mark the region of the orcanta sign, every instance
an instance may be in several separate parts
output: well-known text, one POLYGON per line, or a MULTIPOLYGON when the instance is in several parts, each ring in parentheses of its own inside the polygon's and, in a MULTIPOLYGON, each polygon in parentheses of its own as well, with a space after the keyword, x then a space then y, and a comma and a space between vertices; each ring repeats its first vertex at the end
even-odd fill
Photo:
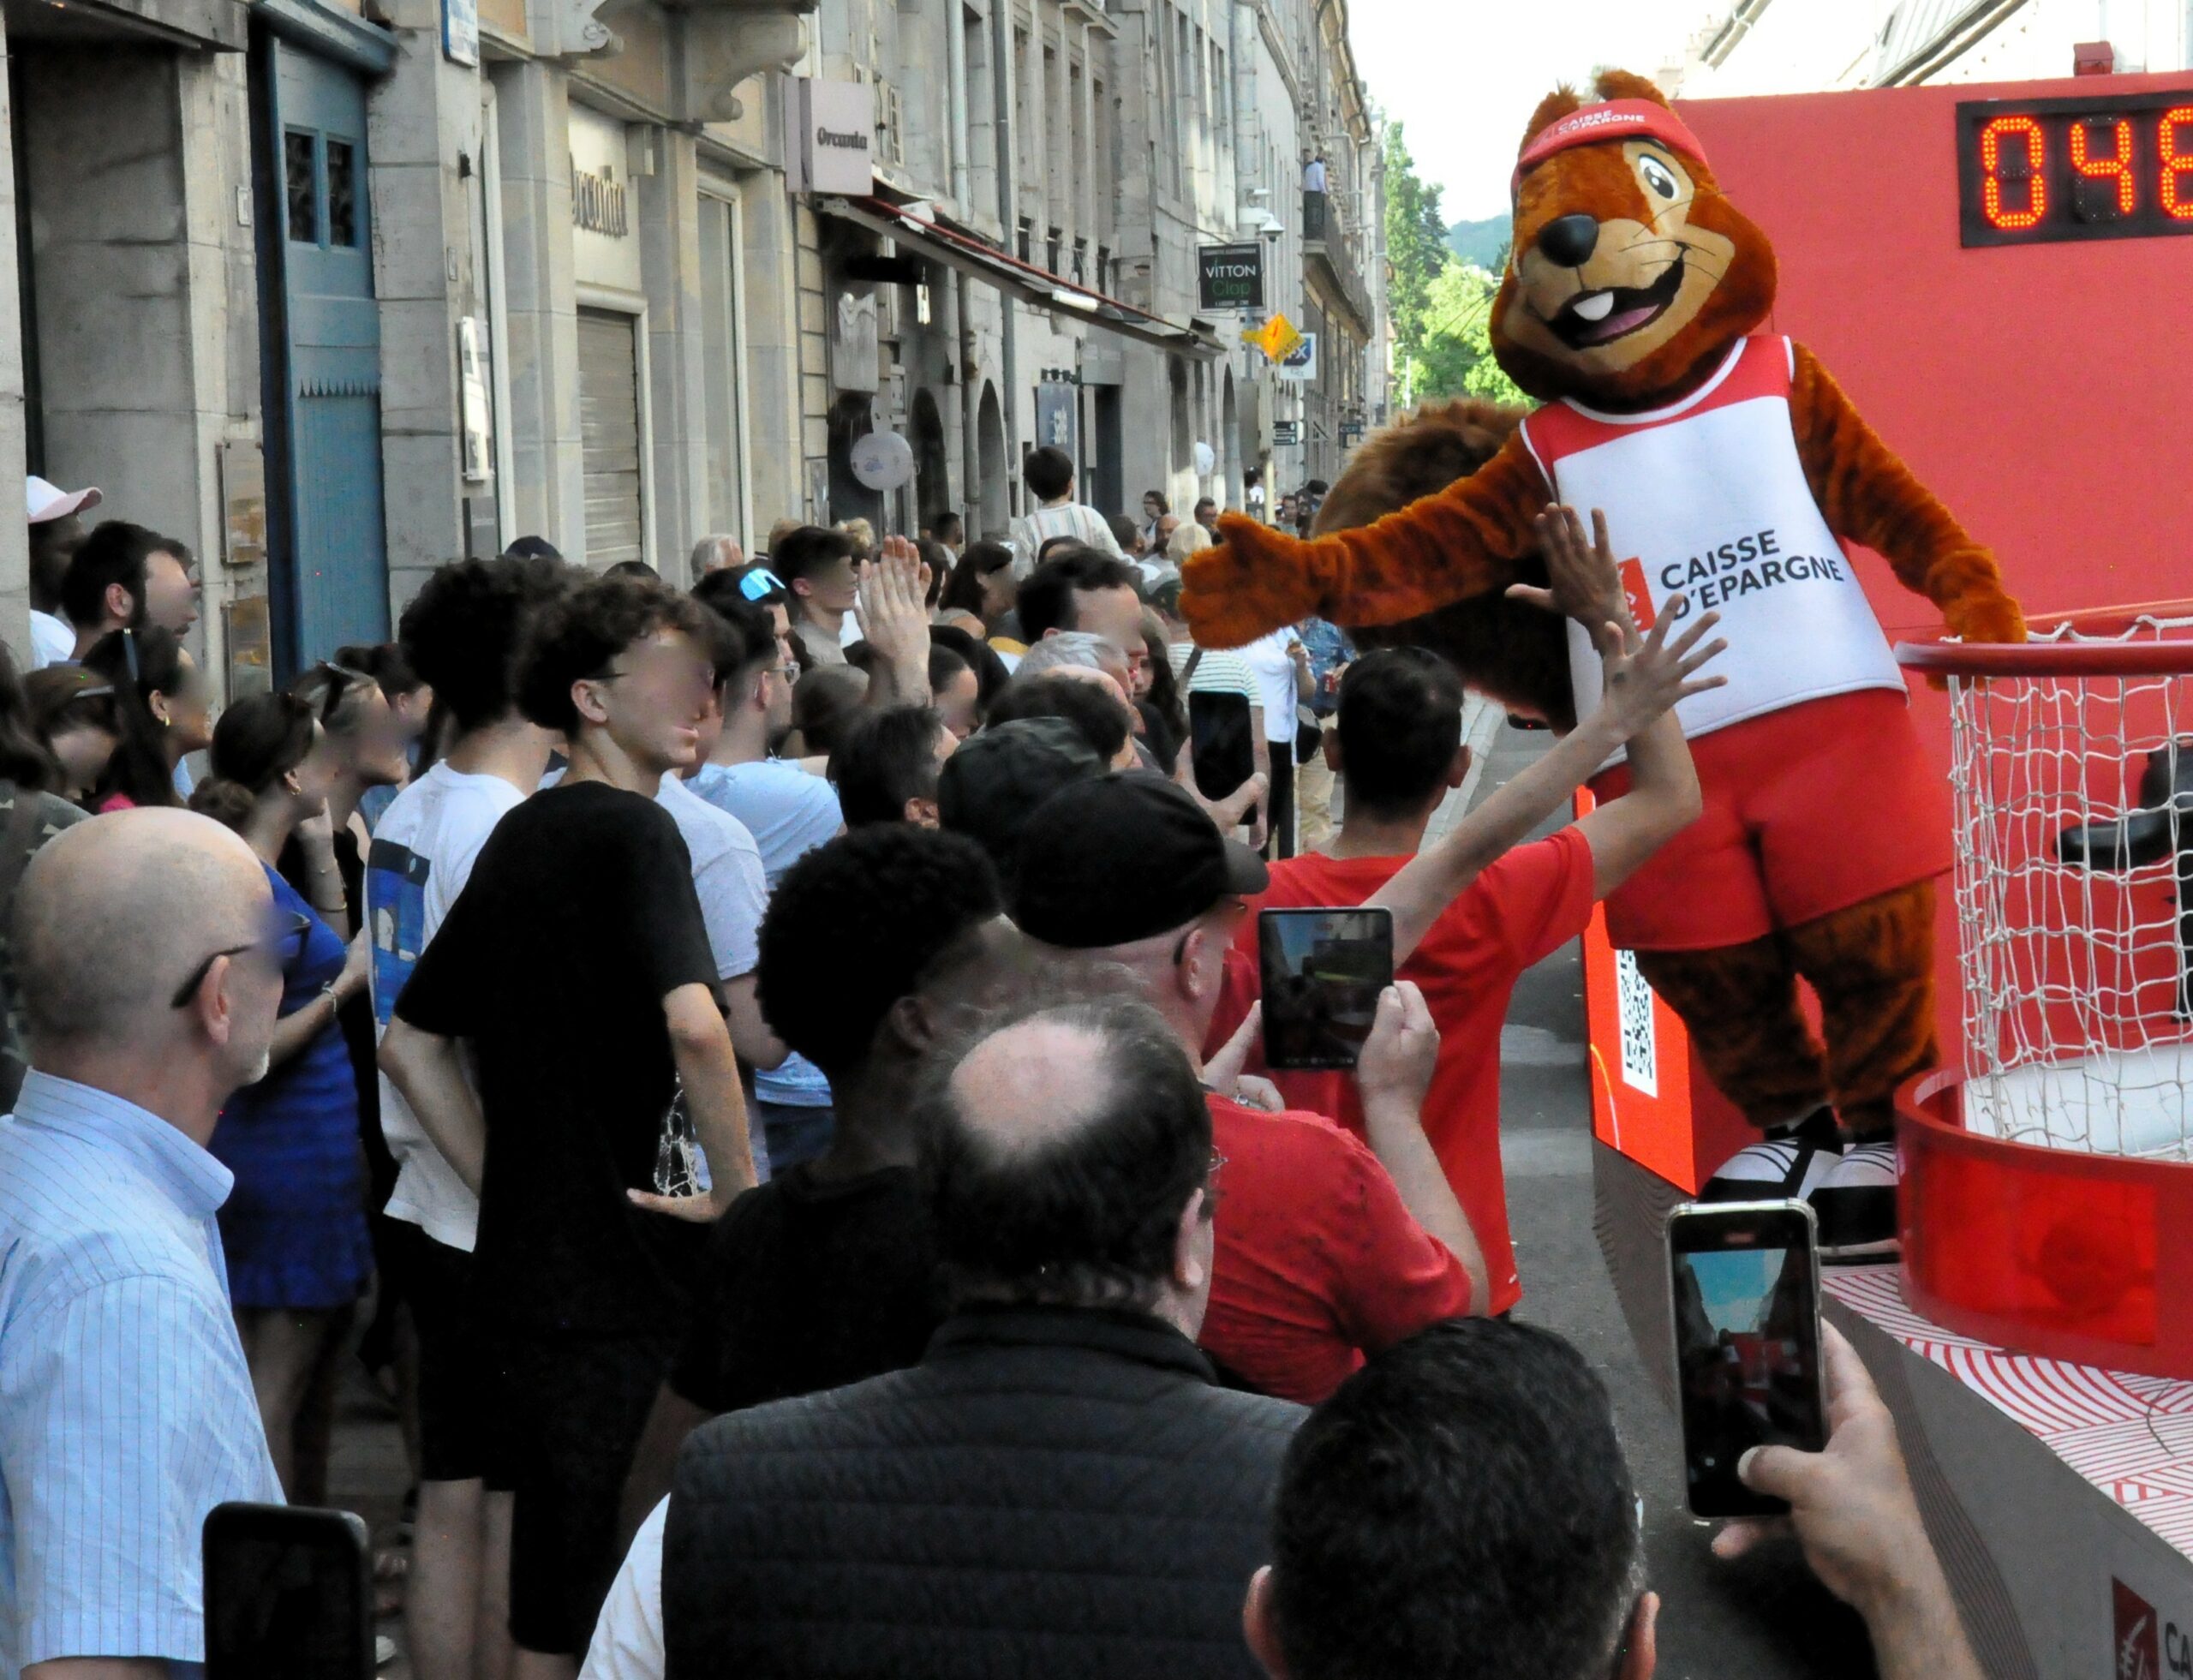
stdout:
POLYGON ((1199 306, 1203 310, 1258 309, 1264 308, 1264 252, 1259 242, 1247 242, 1198 247, 1199 306))

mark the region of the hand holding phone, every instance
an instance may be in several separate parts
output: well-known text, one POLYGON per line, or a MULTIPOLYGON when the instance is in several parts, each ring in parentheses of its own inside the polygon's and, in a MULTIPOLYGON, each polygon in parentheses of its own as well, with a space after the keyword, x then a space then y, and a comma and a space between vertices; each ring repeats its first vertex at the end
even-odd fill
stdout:
POLYGON ((372 1680, 376 1670, 368 1535, 361 1518, 344 1511, 233 1502, 218 1504, 207 1515, 202 1532, 206 1680, 372 1680))
POLYGON ((1267 910, 1258 918, 1265 1066, 1275 1070, 1354 1068, 1376 1019, 1381 995, 1393 983, 1392 919, 1385 909, 1320 909, 1267 910))
POLYGON ((1254 750, 1251 735, 1251 708, 1246 696, 1237 693, 1192 691, 1188 696, 1191 730, 1191 762, 1198 788, 1207 799, 1224 801, 1254 774, 1254 750))
POLYGON ((1772 1516, 1788 1512, 1788 1502, 1748 1487, 1737 1473, 1742 1458, 1754 1447, 1776 1445, 1819 1453, 1827 1444, 1814 1217, 1808 1205, 1792 1201, 1682 1205, 1671 1213, 1667 1226, 1674 1347, 1689 1508, 1700 1517, 1772 1516))

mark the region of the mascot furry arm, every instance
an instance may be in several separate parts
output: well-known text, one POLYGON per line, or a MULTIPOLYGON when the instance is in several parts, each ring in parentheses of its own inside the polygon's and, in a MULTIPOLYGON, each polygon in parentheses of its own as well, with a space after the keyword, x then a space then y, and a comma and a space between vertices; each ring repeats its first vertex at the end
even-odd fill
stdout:
MULTIPOLYGON (((1479 472, 1368 526, 1301 542, 1240 515, 1220 516, 1220 544, 1187 563, 1181 604, 1200 645, 1231 648, 1312 614, 1348 626, 1383 625, 1419 616, 1518 581, 1518 562, 1535 547, 1532 521, 1551 500, 1547 485, 1518 432, 1479 472)), ((1880 441, 1814 355, 1799 344, 1791 405, 1802 467, 1834 533, 1883 553, 1900 582, 1938 607, 1951 633, 1977 643, 2023 641, 2023 619, 2005 592, 1993 553, 1972 538, 1894 452, 1880 441)))
MULTIPOLYGON (((1736 341, 1758 327, 1772 303, 1776 268, 1771 244, 1723 195, 1695 144, 1649 81, 1613 71, 1599 78, 1598 91, 1679 140, 1640 163, 1640 141, 1561 135, 1561 121, 1581 105, 1573 91, 1561 89, 1535 112, 1517 175, 1513 254, 1494 308, 1491 337, 1499 362, 1528 393, 1548 402, 1570 397, 1607 410, 1640 412, 1679 400, 1710 377, 1736 341), (1582 298, 1643 308, 1671 270, 1677 286, 1644 326, 1617 337, 1595 338, 1575 306, 1582 298), (1557 224, 1590 222, 1600 231, 1597 245, 1570 263, 1557 224), (1684 254, 1670 266, 1654 260, 1671 245, 1684 254), (1668 203, 1646 196, 1665 176, 1668 203)), ((1349 627, 1394 624, 1507 586, 1533 546, 1532 519, 1551 499, 1546 480, 1519 433, 1477 472, 1366 527, 1300 542, 1241 516, 1222 516, 1219 544, 1187 564, 1182 607, 1203 646, 1232 647, 1314 613, 1349 627)), ((1952 632, 1970 640, 2021 641, 2023 620, 2003 590, 1995 562, 1872 431, 1814 356, 1797 346, 1790 405, 1802 468, 1831 531, 1882 553, 1903 585, 1934 602, 1952 632)))

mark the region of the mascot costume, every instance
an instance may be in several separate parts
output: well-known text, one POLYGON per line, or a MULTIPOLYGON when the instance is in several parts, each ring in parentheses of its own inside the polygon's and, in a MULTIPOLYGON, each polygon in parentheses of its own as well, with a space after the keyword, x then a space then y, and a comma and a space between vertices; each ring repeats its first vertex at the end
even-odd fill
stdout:
MULTIPOLYGON (((1607 900, 1608 931, 1684 1022, 1713 1081, 1764 1135, 1714 1175, 1709 1196, 1809 1195, 1829 1253, 1849 1260, 1896 1252, 1892 1093, 1933 1061, 1934 878, 1950 864, 1946 794, 1909 722, 1906 685, 1842 543, 1871 547, 1968 642, 2023 641, 2024 623, 1991 557, 1878 438, 1808 350, 1760 330, 1774 302, 1777 264, 1767 239, 1720 191, 1700 145, 1651 82, 1613 71, 1597 79, 1598 104, 1561 88, 1534 113, 1514 176, 1512 254, 1490 317, 1492 349, 1502 368, 1544 406, 1527 414, 1470 403, 1429 412, 1365 445, 1320 512, 1320 535, 1301 542, 1237 515, 1221 517, 1219 545, 1188 563, 1182 605, 1201 645, 1228 648, 1316 613, 1376 644, 1410 641, 1445 652, 1473 688, 1563 729, 1598 703, 1600 662, 1581 630, 1502 595, 1508 584, 1545 582, 1532 522, 1551 502, 1603 511, 1640 628, 1679 591, 1686 611, 1718 610, 1729 649, 1711 668, 1728 683, 1679 707, 1704 790, 1705 814, 1607 900), (1823 1032, 1816 1038, 1800 1008, 1800 978, 1819 999, 1823 1032)), ((1603 800, 1628 785, 1619 758, 1592 780, 1603 800)))

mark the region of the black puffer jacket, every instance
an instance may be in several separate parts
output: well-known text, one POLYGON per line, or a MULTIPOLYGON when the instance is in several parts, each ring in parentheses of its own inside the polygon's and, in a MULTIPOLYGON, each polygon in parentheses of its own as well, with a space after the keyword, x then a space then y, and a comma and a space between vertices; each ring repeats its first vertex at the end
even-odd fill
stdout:
POLYGON ((679 1459, 664 1545, 662 1602, 669 1680, 760 1680, 765 1677, 1073 1680, 1077 1677, 1258 1677, 1240 1629, 1248 1579, 1268 1554, 1268 1513, 1281 1460, 1302 1408, 1215 1387, 1204 1356, 1173 1329, 1139 1314, 1006 1308, 960 1314, 939 1330, 920 1366, 853 1386, 720 1417, 696 1432, 679 1459))

